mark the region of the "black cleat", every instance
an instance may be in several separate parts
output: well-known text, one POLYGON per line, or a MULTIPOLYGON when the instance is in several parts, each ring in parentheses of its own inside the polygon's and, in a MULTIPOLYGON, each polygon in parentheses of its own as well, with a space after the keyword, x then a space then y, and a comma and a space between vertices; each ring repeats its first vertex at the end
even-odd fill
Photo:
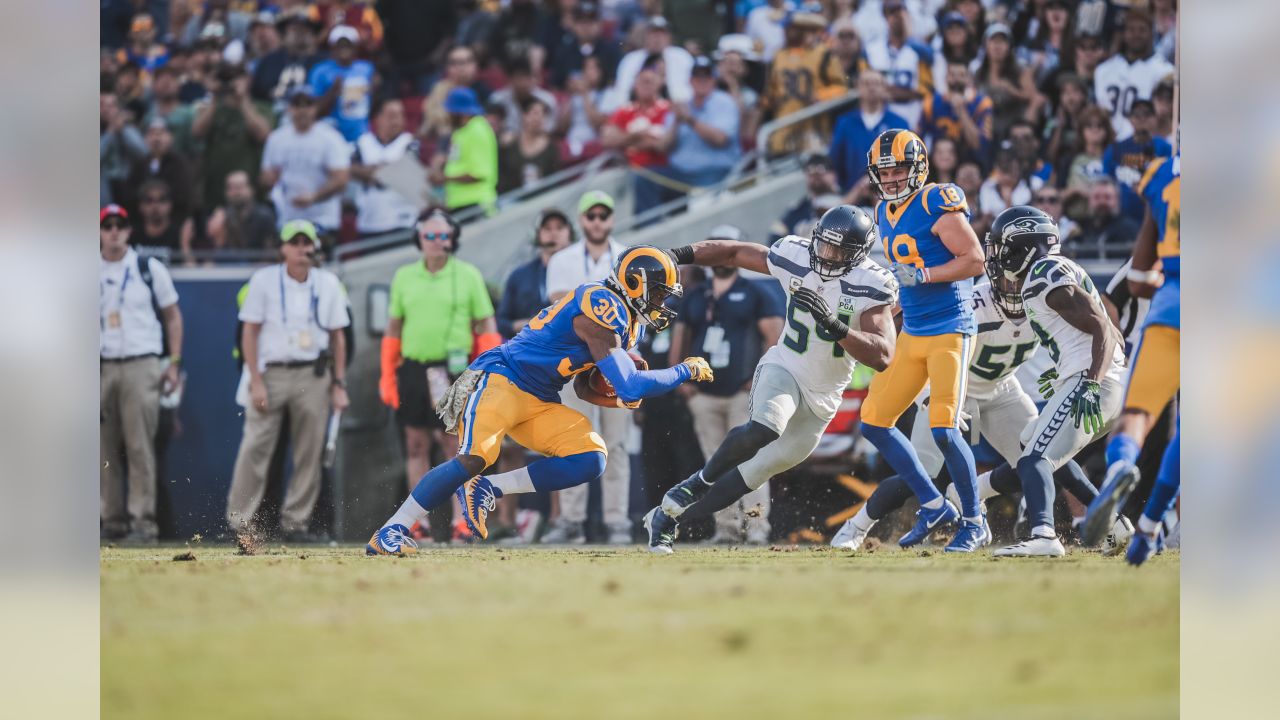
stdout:
POLYGON ((676 485, 664 495, 661 504, 661 511, 673 518, 677 518, 690 506, 707 494, 711 486, 703 481, 699 472, 676 485))
POLYGON ((678 524, 676 520, 668 515, 659 507, 654 507, 644 518, 644 524, 648 537, 648 548, 650 552, 662 554, 673 554, 673 544, 677 534, 678 524))

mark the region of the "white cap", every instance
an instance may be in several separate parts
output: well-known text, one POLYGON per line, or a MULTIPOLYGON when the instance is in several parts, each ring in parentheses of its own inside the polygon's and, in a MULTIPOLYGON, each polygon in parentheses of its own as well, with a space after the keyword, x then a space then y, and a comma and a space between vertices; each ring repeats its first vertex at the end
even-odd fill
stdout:
POLYGON ((760 59, 755 43, 752 38, 745 34, 734 33, 721 36, 718 42, 714 57, 720 60, 726 53, 733 52, 741 54, 745 60, 754 61, 760 59))
POLYGON ((332 28, 328 36, 328 45, 334 45, 339 41, 345 39, 357 45, 359 41, 359 32, 353 27, 346 25, 338 25, 332 28))

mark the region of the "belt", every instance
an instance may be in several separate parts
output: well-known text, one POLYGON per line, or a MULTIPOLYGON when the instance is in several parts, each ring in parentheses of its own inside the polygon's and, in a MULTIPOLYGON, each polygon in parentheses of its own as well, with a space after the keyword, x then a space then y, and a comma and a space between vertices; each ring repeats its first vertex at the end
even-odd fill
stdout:
POLYGON ((267 362, 266 365, 267 368, 279 367, 284 368, 292 368, 313 367, 316 363, 316 359, 310 360, 299 360, 285 361, 267 362))
POLYGON ((108 363, 115 364, 131 362, 136 360, 161 357, 161 355, 157 353, 147 353, 116 358, 110 358, 100 357, 100 363, 108 363))

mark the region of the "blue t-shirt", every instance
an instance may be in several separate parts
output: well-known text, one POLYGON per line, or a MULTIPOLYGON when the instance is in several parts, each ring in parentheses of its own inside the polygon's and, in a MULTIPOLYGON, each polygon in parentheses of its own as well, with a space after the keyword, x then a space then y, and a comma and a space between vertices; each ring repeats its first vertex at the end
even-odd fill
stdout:
POLYGON ((691 123, 679 123, 675 147, 669 155, 669 164, 680 171, 695 171, 731 168, 741 156, 739 141, 740 114, 737 104, 727 92, 714 90, 700 107, 693 100, 689 104, 690 113, 695 120, 726 133, 729 141, 722 147, 716 147, 709 144, 696 132, 691 123))
POLYGON ((842 192, 847 192, 857 183, 866 177, 868 152, 879 135, 888 129, 909 127, 908 121, 899 115, 886 109, 878 121, 868 128, 860 107, 839 117, 833 131, 829 154, 842 192))
POLYGON ((713 382, 698 385, 699 392, 718 397, 727 397, 736 394, 751 377, 763 351, 762 342, 757 323, 763 318, 784 316, 786 308, 782 293, 772 292, 766 285, 778 286, 773 280, 750 280, 739 276, 726 292, 718 298, 714 297, 711 280, 693 289, 683 299, 678 322, 689 326, 692 341, 688 351, 689 355, 703 357, 712 365, 715 375, 713 382))
POLYGON ((1140 143, 1131 137, 1115 142, 1103 152, 1103 172, 1116 179, 1121 186, 1121 209, 1123 214, 1140 223, 1144 214, 1143 200, 1138 193, 1137 189, 1145 171, 1152 161, 1157 158, 1172 156, 1172 146, 1162 138, 1153 136, 1147 143, 1140 143))
POLYGON ((353 142, 368 129, 374 71, 373 65, 367 61, 357 60, 345 68, 330 58, 321 62, 311 69, 308 82, 316 96, 324 95, 333 85, 337 78, 342 78, 342 87, 329 117, 335 126, 348 142, 353 142))

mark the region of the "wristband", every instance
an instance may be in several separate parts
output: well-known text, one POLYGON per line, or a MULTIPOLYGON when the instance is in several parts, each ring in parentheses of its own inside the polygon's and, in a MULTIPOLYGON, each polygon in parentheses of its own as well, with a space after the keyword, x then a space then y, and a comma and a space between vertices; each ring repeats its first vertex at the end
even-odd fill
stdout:
POLYGON ((926 267, 922 267, 918 269, 917 277, 920 284, 928 284, 931 280, 929 269, 926 267))
POLYGON ((691 244, 677 248, 675 248, 670 251, 675 259, 677 265, 685 265, 694 263, 694 250, 691 244))
POLYGON ((1154 269, 1143 271, 1131 267, 1126 274, 1126 280, 1154 285, 1158 283, 1161 275, 1160 271, 1154 269))
POLYGON ((182 361, 182 356, 179 354, 174 354, 169 356, 169 360, 172 365, 181 365, 182 361))
POLYGON ((831 317, 823 321, 823 329, 835 337, 837 341, 845 338, 850 334, 850 329, 848 325, 836 317, 831 317))

